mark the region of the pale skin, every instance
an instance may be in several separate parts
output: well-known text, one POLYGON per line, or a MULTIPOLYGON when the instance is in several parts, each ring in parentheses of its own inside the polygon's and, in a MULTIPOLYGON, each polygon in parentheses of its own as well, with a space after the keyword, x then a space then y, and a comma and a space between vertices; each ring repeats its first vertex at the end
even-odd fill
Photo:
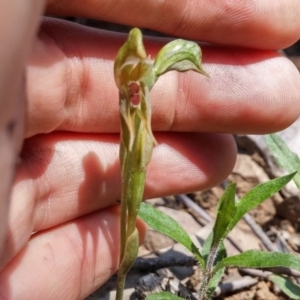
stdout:
MULTIPOLYGON (((1 250, 0 299, 82 299, 104 283, 117 270, 119 253, 119 212, 115 204, 120 195, 118 150, 119 152, 119 133, 118 92, 113 79, 113 61, 126 36, 111 34, 59 21, 48 20, 43 23, 40 33, 36 38, 44 1, 12 1, 0 1, 0 37, 1 41, 0 56, 0 171, 2 175, 0 183, 0 240, 1 250), (24 123, 22 117, 25 113, 25 92, 23 71, 26 67, 27 108, 24 123), (21 161, 17 153, 22 148, 21 161), (10 213, 6 213, 10 201, 10 213)), ((117 2, 103 0, 87 2, 83 8, 82 1, 49 1, 48 12, 52 14, 77 15, 125 23, 140 27, 147 27, 189 39, 194 39, 228 45, 228 49, 203 46, 203 66, 212 78, 206 79, 192 72, 184 74, 170 73, 158 81, 151 95, 153 112, 152 125, 159 146, 155 147, 152 160, 148 168, 145 197, 149 198, 208 188, 218 183, 229 174, 235 162, 236 152, 232 137, 224 133, 263 133, 277 131, 291 124, 300 115, 300 76, 295 67, 286 59, 268 50, 286 47, 300 38, 300 4, 296 1, 251 1, 251 5, 229 1, 205 1, 197 2, 178 0, 160 2, 147 0, 142 2, 129 0, 117 2), (230 46, 242 46, 256 50, 234 49, 230 46)), ((154 55, 163 44, 152 38, 145 42, 148 52, 154 55)), ((141 241, 145 232, 145 226, 140 221, 138 225, 141 241)))

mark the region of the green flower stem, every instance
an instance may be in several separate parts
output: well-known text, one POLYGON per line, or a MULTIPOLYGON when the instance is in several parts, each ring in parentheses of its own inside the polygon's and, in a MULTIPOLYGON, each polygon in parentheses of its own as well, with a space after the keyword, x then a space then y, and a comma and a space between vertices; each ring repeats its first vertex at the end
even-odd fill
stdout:
POLYGON ((130 33, 128 39, 119 52, 115 62, 115 80, 119 90, 120 102, 121 136, 120 155, 122 186, 121 199, 121 236, 120 265, 118 273, 117 293, 116 299, 121 300, 123 297, 123 292, 126 276, 128 272, 135 260, 138 252, 139 242, 138 233, 136 227, 136 219, 143 196, 146 176, 146 168, 151 158, 153 146, 156 143, 151 130, 151 108, 149 100, 149 91, 154 83, 154 72, 152 68, 152 62, 148 59, 143 46, 141 32, 137 29, 133 29, 130 33))
POLYGON ((114 69, 115 81, 119 90, 120 108, 121 131, 120 154, 122 188, 121 197, 121 216, 120 229, 121 235, 120 258, 120 264, 118 274, 117 291, 116 300, 122 300, 126 275, 134 262, 138 252, 139 242, 138 233, 136 227, 136 220, 143 196, 146 177, 146 168, 151 159, 153 148, 156 142, 151 129, 151 107, 149 93, 155 82, 159 76, 169 71, 174 70, 183 72, 189 70, 193 70, 202 74, 206 75, 200 64, 201 52, 199 46, 195 43, 182 40, 175 40, 163 47, 158 54, 157 58, 154 62, 150 60, 145 51, 142 39, 142 34, 139 29, 135 28, 131 30, 126 42, 120 49, 115 60, 114 69))

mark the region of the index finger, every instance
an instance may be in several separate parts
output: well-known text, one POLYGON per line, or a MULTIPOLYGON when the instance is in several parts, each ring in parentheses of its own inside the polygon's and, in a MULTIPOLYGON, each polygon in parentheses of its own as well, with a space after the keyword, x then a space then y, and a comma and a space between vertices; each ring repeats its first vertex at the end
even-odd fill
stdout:
MULTIPOLYGON (((171 72, 161 77, 151 92, 153 131, 177 131, 243 133, 263 133, 281 130, 291 124, 300 115, 299 91, 300 79, 299 72, 289 60, 272 51, 264 51, 205 46, 203 50, 203 67, 211 75, 210 79, 193 72, 181 74, 171 72)), ((120 127, 119 120, 118 92, 113 77, 113 61, 119 48, 127 36, 100 31, 63 21, 48 19, 43 25, 28 67, 28 114, 27 137, 37 134, 60 130, 64 131, 105 133, 118 132, 120 127)), ((147 51, 153 58, 166 40, 150 38, 145 40, 147 51)))
POLYGON ((85 17, 156 30, 171 35, 179 36, 190 39, 195 39, 213 43, 257 48, 262 49, 279 49, 287 47, 300 38, 300 5, 299 1, 289 0, 275 0, 271 1, 265 0, 239 1, 218 1, 204 0, 200 1, 178 0, 165 1, 149 0, 136 0, 114 1, 109 0, 85 1, 83 5, 81 0, 72 0, 66 1, 50 0, 48 6, 47 12, 54 14, 78 16, 85 17))

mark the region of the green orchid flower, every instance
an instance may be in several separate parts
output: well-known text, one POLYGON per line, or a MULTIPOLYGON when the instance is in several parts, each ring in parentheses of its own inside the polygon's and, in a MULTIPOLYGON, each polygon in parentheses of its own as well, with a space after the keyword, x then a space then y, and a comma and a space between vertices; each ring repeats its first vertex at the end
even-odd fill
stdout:
POLYGON ((168 71, 175 70, 182 72, 192 70, 204 75, 208 76, 201 66, 201 49, 196 43, 183 40, 174 40, 163 47, 159 52, 154 62, 147 55, 143 43, 143 37, 141 32, 137 27, 130 31, 127 41, 120 49, 115 60, 114 69, 115 81, 119 91, 121 129, 120 156, 122 188, 121 195, 121 237, 120 264, 118 274, 117 292, 116 299, 122 300, 126 275, 137 257, 139 242, 138 233, 135 225, 141 202, 143 198, 146 176, 146 168, 151 159, 153 148, 157 143, 151 128, 151 105, 149 93, 155 83, 160 76, 168 71))

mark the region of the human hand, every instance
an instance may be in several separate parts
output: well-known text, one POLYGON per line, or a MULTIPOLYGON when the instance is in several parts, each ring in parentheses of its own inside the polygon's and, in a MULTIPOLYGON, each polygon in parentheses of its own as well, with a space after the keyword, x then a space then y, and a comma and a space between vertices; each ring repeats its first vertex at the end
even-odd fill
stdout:
MULTIPOLYGON (((120 191, 118 154, 119 134, 118 92, 113 80, 113 59, 126 37, 56 20, 45 20, 36 39, 34 35, 42 9, 40 1, 38 6, 25 5, 15 12, 3 5, 2 14, 7 17, 0 18, 0 31, 10 28, 10 35, 1 35, 3 46, 0 51, 1 121, 1 171, 8 180, 11 176, 23 130, 26 138, 14 182, 6 231, 2 233, 4 237, 2 261, 3 270, 0 274, 0 299, 82 299, 106 281, 117 270, 119 237, 118 210, 113 204, 119 199, 120 191), (22 116, 22 96, 22 72, 31 46, 32 51, 27 63, 27 117, 25 126, 17 116, 22 116)), ((145 198, 149 198, 207 188, 221 181, 232 169, 235 159, 235 145, 230 135, 217 133, 264 133, 283 129, 298 117, 300 110, 298 98, 300 78, 297 70, 289 61, 269 49, 277 49, 288 46, 299 38, 299 17, 300 5, 293 1, 257 2, 247 6, 226 1, 214 4, 210 1, 192 2, 177 0, 166 2, 124 0, 117 5, 111 1, 92 1, 83 6, 81 1, 49 1, 48 12, 52 14, 77 15, 150 28, 185 38, 224 44, 230 47, 202 46, 204 68, 211 75, 209 79, 192 72, 184 74, 170 73, 160 78, 152 92, 153 126, 158 143, 149 166, 145 198), (234 48, 233 46, 242 46, 256 50, 234 48)), ((164 41, 148 38, 145 43, 147 51, 154 57, 164 41)), ((0 187, 3 226, 9 181, 3 181, 0 187)), ((139 227, 142 238, 145 228, 140 222, 139 227)))

